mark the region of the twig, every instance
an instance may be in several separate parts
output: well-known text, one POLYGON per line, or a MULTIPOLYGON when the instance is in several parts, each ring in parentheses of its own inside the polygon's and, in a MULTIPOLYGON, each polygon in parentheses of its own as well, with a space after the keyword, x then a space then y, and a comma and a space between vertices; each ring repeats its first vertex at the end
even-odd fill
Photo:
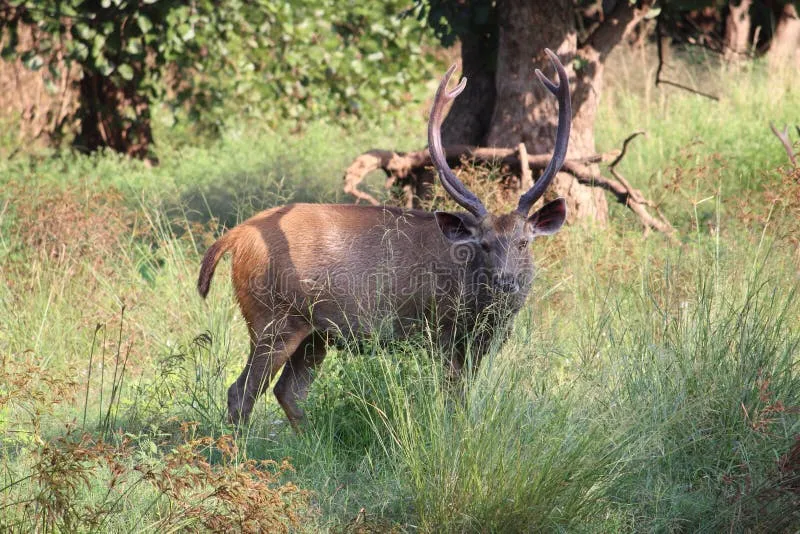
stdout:
POLYGON ((750 48, 749 55, 752 57, 756 55, 757 49, 757 45, 759 41, 759 38, 762 28, 760 25, 755 28, 751 46, 750 48))
POLYGON ((629 194, 635 201, 651 207, 655 207, 653 203, 643 197, 642 195, 638 190, 634 189, 624 176, 615 169, 616 165, 621 162, 626 153, 628 144, 635 138, 640 135, 646 135, 646 132, 642 131, 636 131, 627 137, 623 142, 623 146, 619 154, 609 165, 609 172, 627 189, 629 194))
POLYGON ((625 204, 638 215, 645 227, 645 236, 649 235, 648 234, 651 227, 668 235, 673 242, 678 241, 674 234, 674 229, 667 219, 663 215, 657 205, 645 198, 639 190, 634 189, 624 176, 620 172, 616 170, 616 166, 622 159, 626 153, 628 144, 635 138, 640 135, 646 135, 645 131, 637 131, 628 136, 623 142, 623 146, 619 155, 609 166, 609 171, 627 190, 629 197, 625 200, 625 204), (650 207, 656 210, 658 217, 653 217, 647 212, 646 207, 650 207))
MULTIPOLYGON (((796 158, 791 141, 789 137, 789 130, 788 126, 784 126, 783 132, 779 132, 772 122, 770 122, 770 128, 774 134, 779 139, 783 146, 786 152, 793 167, 797 167, 797 162, 796 158)), ((798 129, 798 133, 800 133, 800 128, 796 127, 798 129)))
POLYGON ((667 80, 660 80, 656 79, 656 85, 662 84, 672 86, 712 100, 715 101, 719 101, 719 97, 697 90, 685 85, 667 80))
POLYGON ((86 387, 85 394, 83 418, 82 429, 86 429, 85 428, 86 419, 87 413, 89 390, 91 381, 91 377, 93 358, 97 337, 98 331, 102 328, 102 324, 98 323, 96 325, 90 350, 86 387))
POLYGON ((628 187, 616 179, 609 179, 593 171, 587 167, 568 161, 564 164, 563 169, 571 174, 581 183, 585 185, 600 187, 615 195, 620 203, 624 204, 637 215, 645 228, 645 236, 648 232, 649 227, 667 235, 670 240, 675 243, 679 242, 670 223, 659 213, 659 218, 653 217, 647 210, 648 205, 652 205, 650 201, 640 202, 641 193, 637 190, 628 187))
POLYGON ((657 88, 661 84, 672 86, 715 101, 719 101, 719 97, 695 89, 679 83, 662 79, 661 76, 664 64, 663 54, 662 35, 660 22, 660 18, 658 16, 656 26, 656 39, 658 64, 656 74, 655 84, 657 88))
POLYGON ((623 141, 623 145, 621 151, 613 161, 609 164, 609 168, 612 169, 620 162, 625 155, 629 143, 635 138, 640 135, 646 136, 646 132, 641 130, 632 133, 623 141))

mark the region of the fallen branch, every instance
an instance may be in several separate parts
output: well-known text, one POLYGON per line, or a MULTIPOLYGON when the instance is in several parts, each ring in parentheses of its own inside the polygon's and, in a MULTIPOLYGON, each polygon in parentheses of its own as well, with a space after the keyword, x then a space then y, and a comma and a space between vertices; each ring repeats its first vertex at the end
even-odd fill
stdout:
MULTIPOLYGON (((357 187, 367 174, 380 169, 387 175, 386 186, 390 186, 397 181, 409 178, 418 172, 433 165, 428 149, 421 150, 407 153, 376 149, 368 151, 358 156, 345 171, 343 191, 356 197, 356 203, 363 200, 375 205, 380 205, 379 201, 357 187)), ((479 162, 520 167, 519 150, 515 149, 473 147, 465 145, 454 145, 445 148, 447 162, 451 167, 460 166, 463 159, 479 162)), ((552 156, 548 154, 527 156, 529 166, 534 169, 544 169, 552 156)), ((607 161, 617 153, 591 155, 587 157, 569 160, 581 164, 589 164, 607 161)))
POLYGON ((627 180, 616 168, 626 153, 628 145, 633 139, 640 135, 646 135, 645 131, 637 131, 627 137, 623 142, 623 146, 619 156, 610 163, 609 167, 609 171, 626 189, 629 196, 626 203, 640 218, 645 225, 646 235, 651 227, 666 234, 674 241, 678 241, 674 234, 674 229, 655 204, 645 198, 639 190, 634 189, 627 180), (650 215, 644 207, 649 207, 654 208, 658 216, 657 218, 650 215))
MULTIPOLYGON (((580 183, 590 186, 599 187, 613 194, 619 202, 625 205, 638 216, 647 233, 652 229, 666 234, 672 241, 677 241, 673 227, 660 212, 657 206, 631 185, 616 168, 626 153, 629 142, 645 132, 636 132, 624 140, 622 150, 580 158, 566 159, 561 171, 571 174, 580 183), (614 178, 608 178, 593 169, 590 165, 610 161, 609 171, 614 178), (650 214, 648 207, 657 211, 657 217, 650 214)), ((358 186, 367 174, 378 169, 385 171, 387 188, 401 180, 413 180, 432 165, 429 150, 425 149, 407 153, 384 150, 371 150, 358 156, 346 170, 344 178, 344 192, 356 196, 356 203, 363 201, 376 205, 382 204, 371 195, 360 190, 358 186)), ((549 154, 531 155, 521 148, 489 148, 456 145, 444 148, 447 161, 451 167, 459 167, 466 161, 507 165, 511 168, 525 168, 520 162, 527 156, 527 169, 544 170, 551 158, 549 154)), ((525 181, 525 170, 522 174, 525 181)))

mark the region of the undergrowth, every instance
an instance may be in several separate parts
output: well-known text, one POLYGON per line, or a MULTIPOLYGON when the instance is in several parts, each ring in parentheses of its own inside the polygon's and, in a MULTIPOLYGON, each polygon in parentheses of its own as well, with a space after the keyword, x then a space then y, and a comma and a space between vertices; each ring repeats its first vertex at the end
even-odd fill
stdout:
MULTIPOLYGON (((648 129, 623 162, 625 175, 659 204, 678 229, 680 246, 654 234, 643 240, 638 224, 623 206, 614 206, 606 228, 578 224, 534 245, 538 273, 531 298, 518 317, 508 342, 460 384, 449 383, 434 350, 424 337, 332 348, 306 403, 308 419, 303 435, 294 434, 270 394, 258 403, 250 424, 236 433, 225 421, 225 391, 240 371, 248 348, 246 331, 230 289, 228 263, 221 262, 207 303, 195 294, 199 258, 221 230, 264 207, 292 201, 339 201, 340 175, 353 156, 372 147, 414 149, 424 145, 423 115, 400 134, 380 123, 340 141, 342 131, 323 125, 300 136, 245 127, 206 147, 161 146, 159 169, 109 155, 28 154, 0 163, 0 270, 0 359, 0 529, 15 531, 149 531, 188 530, 381 532, 386 531, 794 531, 800 523, 800 377, 800 311, 797 304, 799 182, 760 113, 781 123, 800 108, 795 93, 785 92, 779 106, 757 65, 754 72, 718 73, 721 100, 713 112, 695 95, 624 86, 627 78, 609 82, 628 91, 609 92, 598 120, 598 148, 611 149, 633 129, 648 129)), ((489 195, 496 169, 472 170, 479 196, 489 195)))

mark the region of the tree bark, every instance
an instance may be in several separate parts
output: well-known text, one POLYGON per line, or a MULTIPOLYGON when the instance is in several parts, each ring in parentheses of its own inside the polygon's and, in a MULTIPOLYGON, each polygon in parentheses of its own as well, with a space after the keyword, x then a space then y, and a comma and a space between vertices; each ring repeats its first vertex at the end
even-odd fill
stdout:
MULTIPOLYGON (((538 68, 552 76, 552 70, 543 48, 551 48, 559 55, 569 74, 573 92, 573 114, 572 132, 568 153, 569 157, 579 157, 595 153, 593 127, 595 110, 581 110, 582 100, 591 91, 580 91, 580 82, 575 79, 573 60, 577 55, 577 31, 571 2, 567 0, 552 0, 545 2, 530 2, 526 0, 501 0, 497 6, 500 30, 499 35, 497 67, 497 96, 487 145, 491 147, 513 147, 523 142, 530 153, 547 153, 553 150, 558 112, 557 101, 536 78, 534 69, 538 68)), ((602 223, 607 220, 608 206, 603 191, 579 183, 571 176, 561 172, 554 180, 547 197, 562 196, 566 198, 570 220, 590 218, 602 223)))
POLYGON ((798 11, 792 3, 787 3, 784 7, 777 24, 776 30, 771 42, 768 54, 769 62, 771 66, 780 67, 787 66, 800 68, 800 17, 798 17, 798 11))
POLYGON ((731 1, 729 8, 729 12, 726 19, 724 41, 724 58, 728 61, 737 61, 746 57, 750 41, 751 20, 749 11, 752 4, 752 0, 740 0, 739 5, 735 7, 731 1))
MULTIPOLYGON (((497 96, 487 146, 512 147, 523 141, 530 153, 544 153, 552 151, 557 123, 557 102, 535 77, 535 68, 551 74, 552 69, 543 51, 546 46, 556 51, 567 68, 572 89, 573 118, 568 157, 581 158, 595 153, 594 125, 603 84, 604 64, 609 53, 646 14, 650 2, 644 2, 641 8, 634 8, 626 1, 620 0, 584 43, 579 43, 572 4, 569 0, 550 0, 546 2, 531 2, 524 0, 501 0, 497 6, 500 29, 497 58, 497 96), (576 72, 574 59, 578 59, 581 68, 576 72)), ((603 222, 607 221, 608 205, 603 191, 581 183, 564 173, 557 175, 551 193, 566 197, 572 220, 590 218, 603 222)))
POLYGON ((96 73, 84 73, 79 85, 80 93, 80 106, 77 115, 80 120, 80 129, 73 144, 79 150, 92 152, 102 147, 108 147, 115 151, 134 157, 155 161, 149 150, 153 140, 148 98, 137 91, 135 83, 120 87, 110 78, 96 73))
MULTIPOLYGON (((575 55, 577 46, 577 37, 570 0, 552 0, 545 2, 530 2, 526 0, 500 0, 497 5, 499 24, 499 36, 497 60, 496 87, 497 94, 487 145, 499 147, 512 147, 523 141, 530 153, 544 153, 552 149, 557 119, 557 102, 538 80, 533 72, 537 67, 552 75, 552 70, 543 48, 551 48, 559 55, 571 77, 574 75, 571 62, 575 55)), ((570 155, 578 150, 573 141, 570 145, 570 155)))
POLYGON ((495 84, 495 60, 497 48, 496 39, 471 32, 459 36, 461 48, 462 73, 468 80, 466 88, 453 103, 451 108, 442 125, 442 139, 445 146, 455 144, 464 144, 485 147, 491 122, 496 95, 495 84))
MULTIPOLYGON (((443 124, 442 134, 444 146, 464 145, 518 150, 522 142, 528 154, 545 154, 553 151, 558 113, 557 101, 534 75, 537 67, 553 78, 553 70, 543 50, 549 47, 559 55, 570 77, 573 116, 568 158, 579 159, 595 154, 594 124, 603 81, 604 63, 612 49, 623 40, 647 12, 653 0, 639 0, 637 9, 627 0, 609 0, 602 2, 608 12, 583 43, 579 43, 574 2, 570 0, 498 0, 492 17, 482 27, 465 29, 459 36, 461 43, 462 72, 469 80, 463 93, 456 99, 443 124), (576 62, 581 66, 576 73, 576 62)), ((568 173, 559 173, 546 197, 562 196, 567 199, 570 221, 591 217, 602 224, 608 218, 608 204, 603 190, 568 173)), ((406 190, 406 199, 425 198, 433 181, 432 173, 415 171, 414 178, 406 190)), ((590 174, 599 176, 598 168, 593 166, 590 174)), ((356 188, 354 194, 371 201, 356 188)))

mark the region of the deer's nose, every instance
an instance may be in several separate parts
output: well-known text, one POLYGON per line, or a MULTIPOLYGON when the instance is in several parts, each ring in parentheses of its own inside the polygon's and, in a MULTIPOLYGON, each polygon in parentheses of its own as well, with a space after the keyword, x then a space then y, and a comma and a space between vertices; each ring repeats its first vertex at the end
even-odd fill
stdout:
POLYGON ((505 273, 494 276, 494 284, 495 288, 503 292, 510 293, 515 293, 519 291, 520 287, 515 275, 505 273))

